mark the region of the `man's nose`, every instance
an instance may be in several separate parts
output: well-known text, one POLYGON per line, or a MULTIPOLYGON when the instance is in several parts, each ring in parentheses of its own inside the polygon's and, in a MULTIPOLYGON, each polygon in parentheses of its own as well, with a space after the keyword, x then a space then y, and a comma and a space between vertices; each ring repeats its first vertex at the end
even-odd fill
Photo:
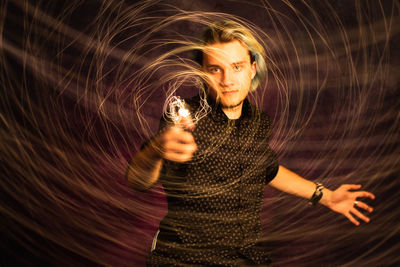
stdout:
POLYGON ((221 79, 222 77, 221 81, 221 85, 225 87, 227 87, 233 85, 233 79, 234 79, 232 70, 227 69, 225 70, 224 70, 221 79))

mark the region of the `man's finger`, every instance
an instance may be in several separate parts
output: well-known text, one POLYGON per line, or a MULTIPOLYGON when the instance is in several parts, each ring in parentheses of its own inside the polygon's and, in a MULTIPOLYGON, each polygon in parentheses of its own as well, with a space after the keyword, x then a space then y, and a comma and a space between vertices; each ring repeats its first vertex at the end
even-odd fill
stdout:
POLYGON ((369 218, 356 209, 354 207, 353 209, 352 207, 351 212, 359 218, 368 223, 370 220, 369 218))
POLYGON ((372 193, 365 191, 360 191, 355 194, 357 194, 357 198, 360 197, 365 197, 373 199, 375 199, 375 197, 372 193))
POLYGON ((372 212, 373 210, 373 208, 363 202, 359 201, 357 201, 357 207, 358 207, 365 210, 369 212, 372 212))
POLYGON ((359 184, 345 184, 341 185, 341 187, 347 190, 356 190, 361 188, 361 185, 359 184))
POLYGON ((183 129, 177 126, 172 126, 165 135, 165 142, 174 141, 180 142, 183 143, 193 143, 194 141, 193 135, 189 132, 184 131, 183 129))
POLYGON ((177 142, 169 142, 165 144, 164 149, 165 152, 173 152, 183 154, 189 153, 193 153, 197 149, 197 145, 195 143, 191 143, 185 144, 177 142))
POLYGON ((181 127, 182 127, 189 130, 193 130, 195 127, 195 125, 194 125, 192 117, 191 118, 190 114, 186 116, 181 118, 180 123, 179 123, 181 127))
POLYGON ((193 155, 192 153, 182 153, 170 152, 166 152, 164 155, 164 157, 165 159, 177 162, 182 162, 182 163, 187 161, 191 160, 191 159, 193 155))
POLYGON ((347 214, 344 214, 351 222, 357 226, 360 224, 350 213, 345 213, 347 214))

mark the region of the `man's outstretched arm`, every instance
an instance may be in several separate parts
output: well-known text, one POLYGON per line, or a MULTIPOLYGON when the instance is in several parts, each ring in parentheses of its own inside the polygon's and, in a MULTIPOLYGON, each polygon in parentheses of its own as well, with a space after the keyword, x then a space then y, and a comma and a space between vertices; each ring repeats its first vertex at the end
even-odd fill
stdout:
POLYGON ((131 161, 127 168, 126 177, 131 187, 137 190, 142 191, 147 189, 157 182, 161 169, 163 161, 161 155, 161 154, 158 150, 154 140, 151 141, 151 142, 134 156, 131 161))
MULTIPOLYGON (((358 201, 357 198, 362 197, 367 197, 373 199, 376 197, 371 193, 366 191, 350 191, 360 189, 362 185, 349 184, 339 186, 340 187, 333 191, 323 187, 322 193, 322 197, 319 202, 334 211, 344 215, 353 223, 356 225, 360 224, 358 220, 354 216, 354 215, 366 222, 370 222, 370 219, 359 211, 356 206, 369 212, 372 212, 373 208, 361 201, 358 201)), ((316 189, 316 184, 299 176, 295 173, 280 165, 278 172, 275 178, 270 183, 271 186, 281 191, 308 199, 311 199, 316 189)))

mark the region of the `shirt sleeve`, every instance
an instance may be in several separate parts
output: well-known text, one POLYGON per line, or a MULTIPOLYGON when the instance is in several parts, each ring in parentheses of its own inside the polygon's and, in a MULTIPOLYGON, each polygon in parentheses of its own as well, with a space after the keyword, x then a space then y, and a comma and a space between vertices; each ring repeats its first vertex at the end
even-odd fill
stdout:
MULTIPOLYGON (((267 159, 266 169, 267 167, 266 174, 266 184, 267 184, 273 180, 277 174, 279 167, 279 165, 277 155, 273 149, 268 144, 267 147, 268 152, 267 153, 268 161, 267 159)), ((264 116, 266 131, 265 135, 268 143, 272 130, 272 123, 270 117, 264 113, 264 116)))
POLYGON ((270 147, 269 150, 269 157, 266 175, 266 184, 267 184, 273 180, 276 176, 279 168, 278 159, 276 154, 270 147))

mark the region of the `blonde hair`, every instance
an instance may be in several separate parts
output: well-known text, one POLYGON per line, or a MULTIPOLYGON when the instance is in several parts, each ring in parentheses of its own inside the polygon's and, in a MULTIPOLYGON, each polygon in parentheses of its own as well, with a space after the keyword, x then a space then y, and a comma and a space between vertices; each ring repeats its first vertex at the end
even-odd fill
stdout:
MULTIPOLYGON (((256 74, 251 83, 250 91, 255 91, 261 81, 265 79, 266 75, 265 51, 261 44, 257 41, 249 29, 236 22, 228 20, 216 22, 210 25, 204 30, 200 40, 200 46, 204 47, 210 44, 231 42, 232 41, 237 40, 243 43, 248 48, 251 63, 256 62, 256 74)), ((195 54, 195 61, 202 66, 203 63, 203 52, 204 48, 194 50, 195 54)))

